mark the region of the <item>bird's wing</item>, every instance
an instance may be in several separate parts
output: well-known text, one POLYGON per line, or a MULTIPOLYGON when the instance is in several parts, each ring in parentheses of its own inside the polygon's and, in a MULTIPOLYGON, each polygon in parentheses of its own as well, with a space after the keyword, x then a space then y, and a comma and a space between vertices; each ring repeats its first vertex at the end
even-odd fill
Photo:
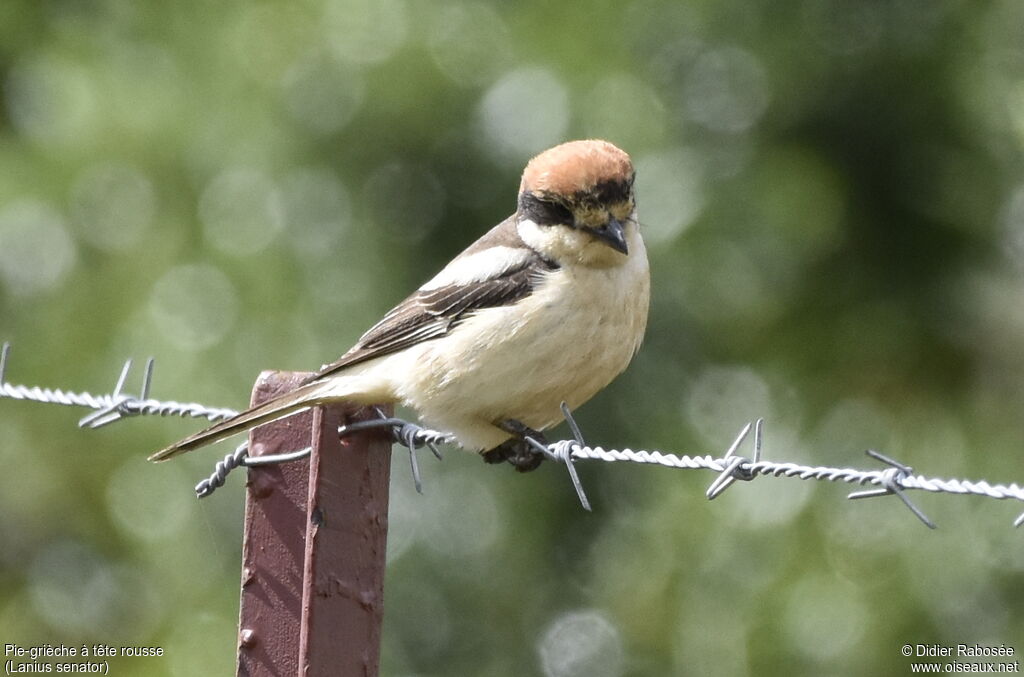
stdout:
POLYGON ((434 278, 387 313, 379 322, 369 329, 347 353, 309 378, 307 382, 319 380, 352 365, 401 350, 422 342, 445 336, 473 311, 512 304, 532 293, 542 274, 557 268, 556 264, 542 257, 520 240, 511 217, 497 226, 464 251, 434 278))

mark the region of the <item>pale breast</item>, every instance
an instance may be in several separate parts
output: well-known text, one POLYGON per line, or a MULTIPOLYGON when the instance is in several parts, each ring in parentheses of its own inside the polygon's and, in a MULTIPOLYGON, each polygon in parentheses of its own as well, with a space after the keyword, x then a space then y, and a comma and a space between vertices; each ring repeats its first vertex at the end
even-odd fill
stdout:
POLYGON ((588 400, 625 369, 640 344, 646 324, 649 299, 649 278, 643 242, 636 238, 626 263, 615 268, 595 269, 577 266, 548 273, 535 292, 514 306, 485 309, 468 318, 445 339, 424 344, 418 359, 417 381, 402 395, 426 419, 443 425, 456 413, 461 420, 469 410, 481 424, 512 418, 541 430, 561 420, 559 405, 564 400, 574 409, 588 400))

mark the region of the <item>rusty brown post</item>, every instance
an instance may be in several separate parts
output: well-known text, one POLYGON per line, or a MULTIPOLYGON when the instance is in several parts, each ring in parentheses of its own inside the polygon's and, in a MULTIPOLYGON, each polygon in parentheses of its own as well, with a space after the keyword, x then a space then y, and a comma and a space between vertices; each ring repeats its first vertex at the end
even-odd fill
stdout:
MULTIPOLYGON (((366 409, 331 405, 255 429, 250 435, 251 455, 276 454, 313 445, 309 459, 277 465, 250 468, 246 500, 237 676, 374 676, 378 674, 383 597, 391 443, 380 433, 359 434, 340 440, 336 431, 340 423, 370 416, 366 409)), ((263 372, 253 390, 253 405, 295 387, 308 374, 263 372)))

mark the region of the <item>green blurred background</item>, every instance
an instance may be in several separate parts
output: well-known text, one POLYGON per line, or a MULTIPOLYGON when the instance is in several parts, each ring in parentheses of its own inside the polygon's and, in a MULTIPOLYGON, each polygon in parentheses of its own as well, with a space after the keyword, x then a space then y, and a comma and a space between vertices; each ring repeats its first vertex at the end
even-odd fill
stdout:
MULTIPOLYGON (((589 441, 607 446, 719 455, 745 421, 764 416, 767 459, 871 468, 862 450, 873 446, 932 476, 1024 480, 1024 3, 957 0, 589 3, 356 0, 225 1, 1 0, 0 16, 0 339, 13 342, 9 381, 105 393, 125 358, 157 357, 153 397, 241 408, 261 369, 311 370, 342 353, 377 317, 513 208, 519 172, 531 154, 569 138, 605 137, 631 152, 637 166, 640 216, 650 251, 654 290, 647 342, 629 371, 578 413, 589 441)), ((1024 652, 1024 535, 1009 526, 1022 507, 984 499, 915 494, 914 499, 942 528, 929 532, 894 497, 848 503, 844 486, 763 479, 706 502, 711 473, 592 463, 578 466, 596 510, 582 512, 564 470, 550 464, 526 476, 453 451, 439 464, 424 456, 425 496, 414 493, 405 454, 395 454, 382 668, 388 676, 850 675, 910 673, 903 643, 1010 645, 1024 652)), ((193 420, 135 419, 91 433, 75 428, 79 411, 0 400, 0 643, 158 645, 167 656, 113 662, 111 675, 232 674, 239 577, 242 477, 200 503, 191 489, 227 447, 153 467, 144 456, 200 426, 193 420)))

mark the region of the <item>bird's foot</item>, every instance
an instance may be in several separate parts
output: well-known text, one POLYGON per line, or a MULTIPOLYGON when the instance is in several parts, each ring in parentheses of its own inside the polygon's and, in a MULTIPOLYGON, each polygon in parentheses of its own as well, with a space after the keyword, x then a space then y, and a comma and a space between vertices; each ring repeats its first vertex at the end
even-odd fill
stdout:
POLYGON ((486 463, 496 463, 509 462, 520 472, 528 472, 537 469, 545 458, 534 445, 547 446, 548 442, 543 434, 513 419, 509 419, 498 424, 501 429, 512 434, 513 438, 482 454, 486 463))

